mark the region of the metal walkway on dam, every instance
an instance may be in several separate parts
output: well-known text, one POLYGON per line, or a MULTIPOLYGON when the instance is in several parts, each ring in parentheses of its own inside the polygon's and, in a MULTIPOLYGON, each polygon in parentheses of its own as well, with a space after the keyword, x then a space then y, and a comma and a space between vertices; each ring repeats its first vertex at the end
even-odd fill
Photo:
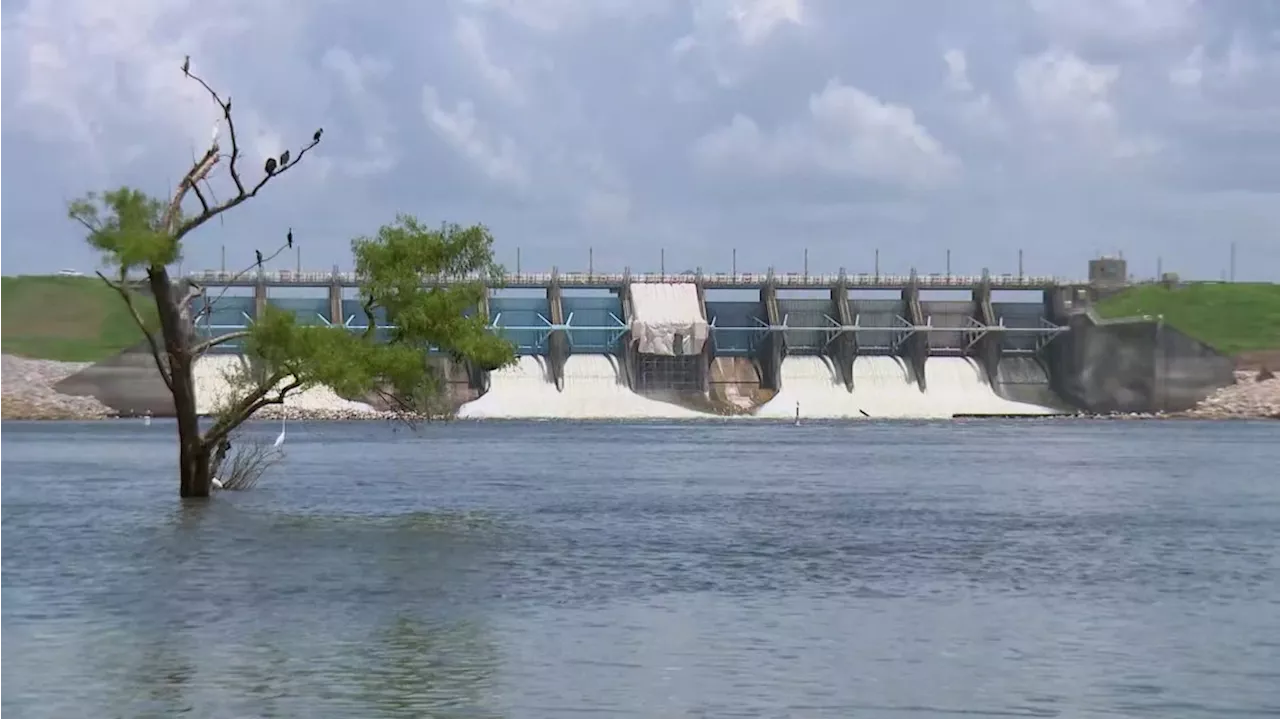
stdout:
MULTIPOLYGON (((636 283, 694 283, 706 289, 758 289, 768 285, 789 289, 823 289, 840 285, 853 289, 900 289, 912 285, 927 289, 967 289, 983 285, 999 290, 1040 290, 1070 286, 1084 286, 1086 282, 1040 275, 996 274, 968 275, 930 274, 847 274, 842 270, 835 274, 777 273, 771 269, 764 273, 704 273, 696 271, 675 274, 659 273, 637 273, 565 272, 505 273, 495 287, 514 289, 537 289, 557 285, 563 288, 598 289, 616 289, 636 283)), ((259 273, 235 273, 219 270, 196 271, 185 274, 182 278, 212 287, 252 287, 263 285, 270 287, 357 287, 357 274, 334 269, 328 272, 296 271, 266 271, 259 273)), ((439 285, 462 281, 472 282, 487 279, 478 276, 466 277, 424 277, 424 285, 439 285)))
MULTIPOLYGON (((762 386, 777 389, 782 358, 792 355, 828 356, 843 381, 851 387, 853 360, 858 355, 894 355, 904 358, 923 389, 925 363, 930 355, 977 357, 993 379, 1001 356, 1038 356, 1045 346, 1066 330, 1065 313, 1081 294, 1077 285, 1043 277, 806 275, 745 274, 731 275, 511 274, 502 289, 543 289, 537 296, 505 296, 491 289, 479 311, 487 315, 489 328, 512 341, 518 354, 547 356, 552 379, 560 384, 565 360, 571 354, 613 354, 619 356, 625 382, 635 389, 706 390, 714 358, 742 358, 754 364, 762 386), (1040 291, 1040 302, 993 302, 992 290, 1040 291), (921 300, 921 290, 968 294, 964 299, 921 300), (755 289, 754 299, 719 299, 716 291, 755 289), (649 340, 665 333, 665 343, 649 340)), ((213 337, 247 328, 267 305, 293 312, 299 324, 344 327, 352 331, 393 329, 381 311, 368 318, 358 300, 343 295, 355 278, 337 273, 264 273, 238 277, 214 271, 186 275, 203 286, 204 294, 192 303, 199 332, 213 337), (270 287, 328 288, 328 297, 271 297, 270 287), (251 296, 219 293, 218 288, 254 288, 251 296)))

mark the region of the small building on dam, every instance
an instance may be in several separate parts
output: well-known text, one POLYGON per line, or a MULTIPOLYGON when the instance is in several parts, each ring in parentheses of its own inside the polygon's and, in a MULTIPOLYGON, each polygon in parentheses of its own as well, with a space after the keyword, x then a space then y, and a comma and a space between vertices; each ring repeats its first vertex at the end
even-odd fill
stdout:
MULTIPOLYGON (((681 412, 784 417, 798 411, 810 417, 936 416, 1026 413, 1018 408, 1093 413, 1182 411, 1233 380, 1231 359, 1153 318, 1102 321, 1089 309, 1091 285, 1030 276, 700 274, 648 275, 555 272, 508 275, 476 311, 486 314, 491 330, 511 340, 520 358, 516 366, 485 372, 429 352, 447 379, 449 400, 462 416, 519 416, 532 410, 555 416, 645 416, 647 401, 681 412)), ((354 276, 335 273, 264 273, 243 278, 211 271, 188 276, 205 288, 195 307, 199 332, 212 337, 248 327, 268 304, 293 312, 301 324, 348 327, 351 331, 389 327, 385 315, 367 316, 354 294, 354 276)), ((140 377, 150 355, 110 359, 66 381, 65 391, 93 395, 119 410, 164 414, 167 396, 140 377)))

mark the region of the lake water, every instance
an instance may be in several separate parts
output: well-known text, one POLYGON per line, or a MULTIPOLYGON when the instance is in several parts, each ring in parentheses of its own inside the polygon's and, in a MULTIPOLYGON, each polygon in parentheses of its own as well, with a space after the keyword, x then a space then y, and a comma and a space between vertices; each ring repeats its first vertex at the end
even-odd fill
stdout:
MULTIPOLYGON (((1050 421, 1023 422, 776 424, 460 423, 424 425, 415 433, 380 423, 290 424, 286 459, 257 489, 184 506, 177 500, 171 423, 3 424, 3 711, 12 717, 893 717, 1181 717, 1276 716, 1280 705, 1280 423, 1050 421)), ((266 422, 253 429, 269 439, 278 427, 266 422)))

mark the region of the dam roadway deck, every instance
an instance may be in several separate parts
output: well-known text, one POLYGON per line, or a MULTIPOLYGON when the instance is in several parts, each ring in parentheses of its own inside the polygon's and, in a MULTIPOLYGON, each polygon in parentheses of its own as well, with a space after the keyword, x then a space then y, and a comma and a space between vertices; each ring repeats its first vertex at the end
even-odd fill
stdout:
MULTIPOLYGON (((984 286, 997 290, 1043 290, 1087 285, 1082 281, 1071 281, 1051 276, 1004 274, 962 275, 928 274, 816 274, 794 273, 686 273, 676 274, 642 273, 563 272, 554 271, 541 273, 506 273, 494 288, 536 289, 554 286, 583 289, 619 289, 634 283, 693 283, 705 289, 759 289, 770 285, 779 289, 818 290, 841 286, 851 289, 876 290, 900 290, 912 286, 929 290, 969 290, 984 286)), ((355 273, 335 270, 328 272, 271 271, 240 273, 212 270, 186 273, 182 278, 210 287, 357 287, 359 282, 355 273)), ((426 285, 447 284, 451 282, 482 280, 479 276, 462 278, 440 277, 423 279, 426 285)))

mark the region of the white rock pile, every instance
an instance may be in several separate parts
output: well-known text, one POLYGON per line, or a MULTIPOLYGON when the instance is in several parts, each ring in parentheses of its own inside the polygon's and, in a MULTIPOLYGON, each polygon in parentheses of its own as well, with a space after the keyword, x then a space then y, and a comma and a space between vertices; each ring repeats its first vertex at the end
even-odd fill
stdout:
POLYGON ((1237 384, 1218 390, 1184 416, 1205 419, 1280 418, 1280 378, 1264 370, 1260 372, 1236 372, 1237 384))
POLYGON ((8 355, 3 355, 0 367, 3 389, 2 405, 4 419, 54 419, 71 420, 98 419, 113 416, 114 412, 95 398, 65 395, 54 391, 53 385, 88 366, 89 364, 32 359, 8 355))

